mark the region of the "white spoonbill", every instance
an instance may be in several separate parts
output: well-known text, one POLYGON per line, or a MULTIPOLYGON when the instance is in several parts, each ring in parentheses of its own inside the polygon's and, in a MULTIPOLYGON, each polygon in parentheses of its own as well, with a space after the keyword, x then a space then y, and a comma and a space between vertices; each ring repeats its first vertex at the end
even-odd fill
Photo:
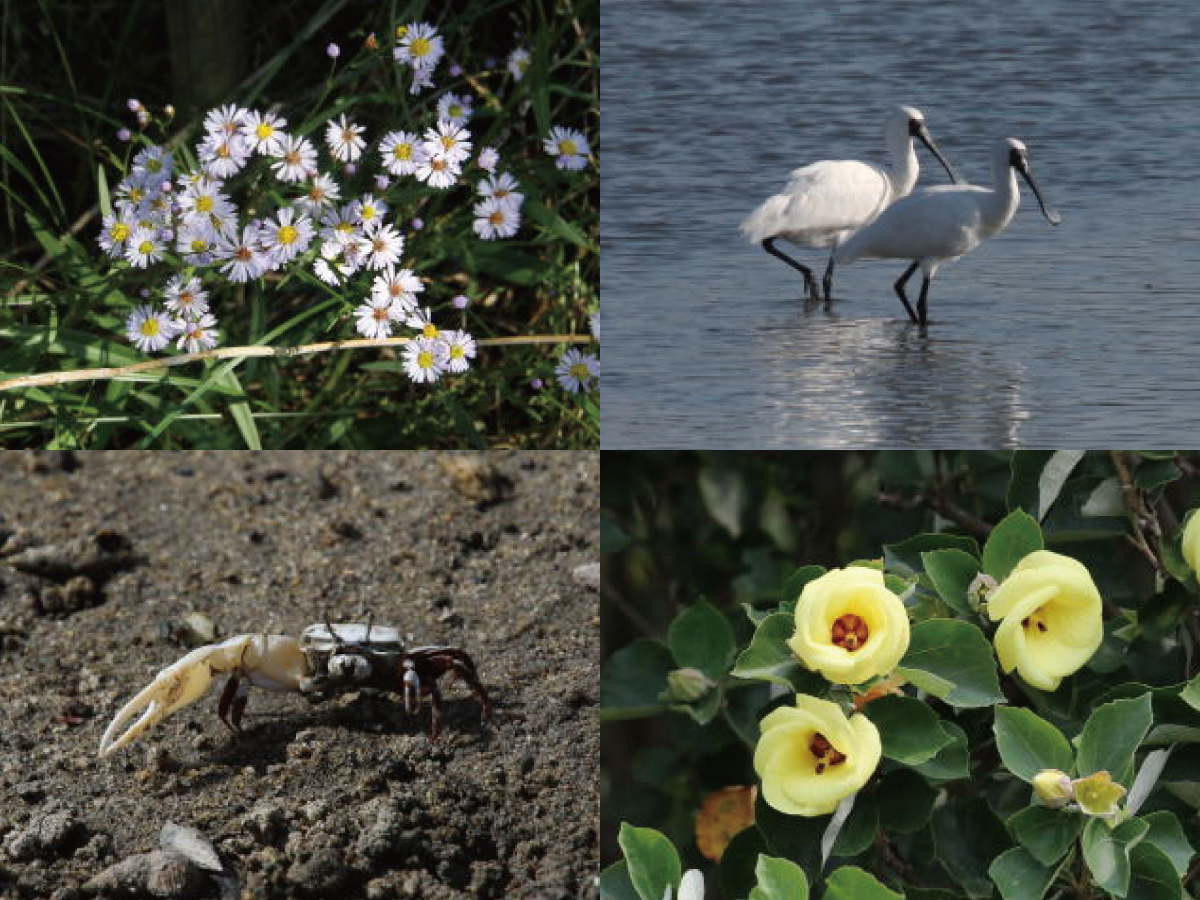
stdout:
POLYGON ((872 223, 855 234, 834 251, 838 263, 849 263, 861 257, 907 259, 913 261, 893 286, 914 324, 926 325, 926 302, 930 282, 941 264, 961 257, 1004 228, 1015 214, 1020 199, 1016 173, 1020 173, 1029 184, 1046 219, 1054 226, 1061 222, 1061 216, 1047 205, 1031 174, 1026 147, 1020 140, 1009 138, 997 143, 992 152, 994 187, 988 188, 967 184, 932 187, 897 201, 872 223), (923 272, 923 282, 915 314, 904 292, 904 285, 919 266, 923 272))
MULTIPOLYGON (((921 111, 909 106, 901 106, 890 112, 885 125, 885 138, 892 164, 890 169, 854 160, 824 160, 794 170, 783 192, 770 197, 741 224, 741 231, 748 239, 802 273, 810 300, 820 300, 820 295, 811 269, 775 248, 775 239, 782 239, 798 246, 836 249, 841 242, 856 230, 871 222, 892 203, 910 193, 918 178, 919 169, 912 138, 918 138, 947 170, 952 182, 959 182, 957 174, 935 146, 921 111)), ((823 279, 825 299, 830 299, 834 261, 832 252, 823 279)))

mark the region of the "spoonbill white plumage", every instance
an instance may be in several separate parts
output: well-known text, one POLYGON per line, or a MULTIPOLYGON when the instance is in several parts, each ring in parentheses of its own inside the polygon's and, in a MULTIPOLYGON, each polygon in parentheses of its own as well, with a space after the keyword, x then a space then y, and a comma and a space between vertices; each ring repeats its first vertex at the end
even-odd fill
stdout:
POLYGON ((872 222, 834 250, 837 263, 847 264, 861 257, 909 259, 912 263, 895 283, 894 288, 913 322, 925 326, 927 296, 930 283, 942 263, 961 257, 1004 228, 1015 214, 1020 198, 1016 175, 1018 171, 1030 186, 1046 219, 1053 225, 1061 223, 1061 216, 1047 205, 1031 173, 1026 146, 1019 140, 1008 138, 997 143, 992 151, 993 187, 988 188, 967 184, 935 186, 899 200, 872 222), (923 271, 923 282, 915 314, 904 292, 904 285, 919 266, 923 271))
MULTIPOLYGON (((870 223, 896 200, 910 193, 918 178, 919 168, 913 145, 913 138, 919 139, 945 168, 953 183, 959 182, 958 176, 936 147, 919 109, 901 105, 890 113, 885 124, 885 140, 892 164, 890 169, 854 160, 830 160, 820 161, 794 170, 783 192, 768 198, 741 224, 741 232, 750 240, 802 273, 810 301, 821 298, 811 269, 774 247, 775 240, 782 239, 798 246, 836 249, 841 242, 856 230, 870 223)), ((823 279, 825 299, 829 301, 835 262, 832 252, 823 279)))

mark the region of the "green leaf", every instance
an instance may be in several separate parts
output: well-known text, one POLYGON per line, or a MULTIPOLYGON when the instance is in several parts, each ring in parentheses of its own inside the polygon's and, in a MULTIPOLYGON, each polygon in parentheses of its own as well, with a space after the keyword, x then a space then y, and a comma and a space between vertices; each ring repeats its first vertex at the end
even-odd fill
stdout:
POLYGON ((679 667, 699 669, 715 681, 726 675, 736 649, 736 640, 732 627, 719 610, 706 600, 699 600, 682 609, 668 628, 667 643, 679 667))
POLYGON ((1091 819, 1084 828, 1081 845, 1085 861, 1097 884, 1118 897, 1124 897, 1129 887, 1131 870, 1129 857, 1130 849, 1142 839, 1148 830, 1148 825, 1141 819, 1131 819, 1110 830, 1108 823, 1101 819, 1091 819))
POLYGON ((224 371, 215 380, 215 385, 221 388, 225 393, 233 395, 234 399, 230 399, 228 403, 229 412, 237 426, 247 449, 262 450, 261 440, 254 417, 244 391, 235 371, 231 368, 224 371))
POLYGON ((665 707, 659 697, 667 687, 667 675, 675 666, 671 653, 662 642, 649 639, 639 639, 615 652, 609 659, 602 672, 600 691, 601 721, 607 721, 648 716, 662 712, 665 707))
MULTIPOLYGON (((830 852, 830 857, 854 857, 866 851, 873 843, 878 831, 879 811, 877 802, 873 791, 867 790, 857 794, 850 813, 835 834, 830 852)), ((828 836, 823 835, 823 845, 828 836)))
POLYGON ((955 706, 964 707, 981 707, 1003 702, 1004 697, 1000 690, 991 645, 980 629, 971 623, 954 619, 935 619, 917 624, 911 630, 910 645, 896 672, 917 686, 955 706))
POLYGON ((903 896, 887 888, 870 874, 859 868, 851 866, 843 866, 831 874, 827 880, 824 900, 903 900, 903 896))
POLYGON ((926 552, 947 549, 954 549, 978 557, 980 548, 973 538, 949 534, 929 533, 914 536, 898 543, 884 546, 885 567, 889 570, 898 571, 902 573, 918 573, 922 571, 922 554, 926 552))
POLYGON ((892 832, 909 833, 919 830, 928 822, 937 793, 917 770, 905 768, 897 768, 885 776, 876 789, 876 799, 879 809, 880 825, 892 832))
POLYGON ((808 883, 802 868, 789 860, 760 854, 756 866, 757 886, 750 892, 749 900, 808 900, 808 883))
POLYGON ((938 594, 945 603, 957 612, 966 616, 973 616, 974 612, 967 598, 967 589, 979 573, 980 561, 975 557, 960 550, 945 549, 921 553, 922 563, 938 594))
POLYGON ((113 214, 110 195, 106 173, 103 164, 99 164, 97 168, 98 201, 102 216, 109 216, 113 214))
POLYGON ((757 861, 760 855, 768 850, 766 842, 758 827, 752 826, 743 830, 733 837, 722 855, 719 874, 722 894, 727 898, 736 898, 745 897, 753 890, 756 883, 757 861))
POLYGON ((759 624, 749 646, 739 656, 731 674, 739 678, 761 680, 776 683, 795 690, 811 675, 799 662, 786 642, 795 633, 795 618, 789 613, 775 613, 770 615, 759 624))
POLYGON ((1039 495, 1039 481, 1047 463, 1053 455, 1053 451, 1043 450, 1014 450, 1010 458, 1010 474, 1006 498, 1006 505, 1008 510, 1022 509, 1031 513, 1036 511, 1039 495))
POLYGON ((1056 871, 1055 867, 1043 865, 1022 847, 1013 847, 996 858, 989 867, 988 872, 1004 900, 1041 900, 1054 878, 1056 871))
POLYGON ((1144 841, 1155 846, 1169 858, 1181 878, 1185 875, 1194 852, 1184 833, 1180 822, 1173 812, 1161 810, 1142 817, 1149 827, 1144 841))
POLYGON ((799 568, 788 577, 784 583, 782 599, 784 603, 790 602, 795 603, 799 598, 805 585, 827 573, 826 567, 815 565, 807 565, 799 568))
POLYGON ((600 894, 601 900, 640 900, 639 896, 630 879, 626 860, 620 860, 602 871, 600 877, 600 894))
POLYGON ((1009 514, 991 532, 984 547, 982 558, 982 570, 1000 581, 1006 577, 1021 559, 1033 552, 1043 549, 1044 543, 1041 529, 1036 519, 1019 509, 1009 514))
POLYGON ((627 823, 622 823, 619 834, 619 840, 628 868, 630 880, 641 900, 661 900, 669 886, 674 896, 682 876, 681 864, 676 849, 667 837, 654 829, 634 827, 627 823))
POLYGON ((965 895, 972 898, 992 898, 993 892, 987 869, 995 858, 1012 844, 1004 825, 996 817, 984 799, 977 798, 966 802, 952 801, 934 809, 932 820, 932 831, 937 855, 949 874, 957 881, 965 895))
POLYGON ((1085 450, 1059 450, 1054 452, 1043 468, 1038 480, 1038 501, 1036 517, 1039 522, 1043 520, 1060 493, 1069 476, 1085 455, 1085 450))
POLYGON ((1067 740, 1057 728, 1028 709, 1002 706, 995 709, 994 731, 1000 755, 1006 769, 1029 783, 1043 769, 1057 769, 1070 774, 1074 756, 1067 740))
POLYGON ((1180 698, 1195 710, 1200 711, 1200 675, 1197 676, 1190 680, 1180 693, 1180 698))
POLYGON ((1057 863, 1074 842, 1083 828, 1084 820, 1080 814, 1041 806, 1028 806, 1007 819, 1006 825, 1015 838, 1039 863, 1049 866, 1057 863))
POLYGON ((1141 490, 1148 492, 1153 491, 1182 477, 1182 472, 1172 458, 1163 460, 1145 460, 1139 463, 1133 475, 1134 484, 1141 490))
POLYGON ((954 722, 942 721, 942 727, 952 737, 952 741, 932 759, 915 767, 915 770, 931 782, 937 782, 967 778, 970 774, 970 760, 965 731, 954 722))
POLYGON ((866 705, 863 712, 878 728, 882 742, 883 756, 911 765, 928 761, 953 740, 953 736, 942 728, 939 718, 927 704, 915 698, 889 695, 873 701, 866 705))
POLYGON ((1133 847, 1130 854, 1131 874, 1128 896, 1133 900, 1181 900, 1184 896, 1179 874, 1166 853, 1147 839, 1133 847))
POLYGON ((1135 698, 1112 701, 1093 710, 1076 742, 1078 749, 1077 759, 1078 773, 1083 776, 1104 770, 1109 772, 1114 780, 1124 785, 1131 784, 1134 753, 1149 729, 1152 719, 1151 695, 1147 693, 1135 698))

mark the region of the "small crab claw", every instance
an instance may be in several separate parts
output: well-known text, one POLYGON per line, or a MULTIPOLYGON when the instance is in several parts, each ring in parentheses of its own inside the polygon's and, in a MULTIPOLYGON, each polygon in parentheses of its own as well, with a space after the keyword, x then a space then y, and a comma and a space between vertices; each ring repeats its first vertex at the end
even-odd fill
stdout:
POLYGON ((137 739, 141 734, 175 711, 195 701, 208 690, 216 674, 228 672, 234 677, 244 677, 256 686, 278 691, 299 689, 300 680, 305 674, 305 661, 298 642, 290 636, 264 634, 240 634, 221 643, 198 648, 159 672, 153 682, 129 701, 120 709, 102 737, 98 755, 105 756, 137 739), (142 716, 117 737, 118 730, 140 712, 142 716))

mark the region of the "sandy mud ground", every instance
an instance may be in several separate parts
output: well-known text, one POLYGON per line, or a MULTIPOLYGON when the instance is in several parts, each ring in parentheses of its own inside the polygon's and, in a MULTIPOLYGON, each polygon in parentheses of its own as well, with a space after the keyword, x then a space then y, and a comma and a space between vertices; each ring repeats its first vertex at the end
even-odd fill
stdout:
POLYGON ((595 571, 577 569, 598 562, 598 461, 595 454, 557 452, 476 456, 426 453, 0 454, 0 897, 65 899, 98 896, 253 898, 594 898, 598 815, 598 608, 595 571), (449 644, 469 651, 495 706, 488 722, 465 687, 446 677, 443 736, 429 740, 430 707, 410 717, 397 695, 348 694, 317 704, 297 695, 252 691, 242 735, 232 735, 215 715, 221 682, 108 759, 97 759, 99 738, 119 706, 215 629, 215 640, 261 630, 298 636, 309 623, 365 621, 370 612, 376 624, 398 626, 408 645, 449 644), (160 850, 166 824, 180 826, 160 850))

